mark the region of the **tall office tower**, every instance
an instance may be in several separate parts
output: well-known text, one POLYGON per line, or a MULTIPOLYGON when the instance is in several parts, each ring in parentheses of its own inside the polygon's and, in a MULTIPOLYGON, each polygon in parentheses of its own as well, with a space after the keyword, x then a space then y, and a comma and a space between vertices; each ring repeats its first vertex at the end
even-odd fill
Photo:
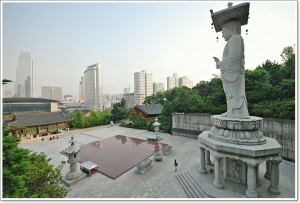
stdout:
POLYGON ((173 76, 171 76, 167 77, 167 90, 171 89, 175 87, 179 87, 179 78, 177 73, 174 73, 173 76))
POLYGON ((15 91, 15 96, 20 97, 34 97, 34 66, 33 57, 31 53, 27 52, 21 52, 18 58, 18 65, 16 71, 15 91))
POLYGON ((140 72, 138 72, 134 73, 134 96, 135 104, 140 105, 144 102, 145 97, 150 96, 153 94, 153 78, 152 74, 148 74, 143 70, 140 72))
POLYGON ((84 78, 82 75, 79 85, 79 101, 82 102, 84 101, 84 78))
POLYGON ((153 83, 153 94, 156 94, 158 92, 163 92, 164 90, 164 83, 160 83, 162 82, 158 83, 153 83))
POLYGON ((182 76, 184 77, 180 77, 179 84, 180 87, 185 86, 191 88, 193 87, 193 82, 189 80, 187 76, 182 76))
POLYGON ((102 68, 101 68, 99 63, 88 66, 87 68, 84 72, 84 101, 85 107, 89 110, 95 111, 99 110, 102 111, 104 107, 103 106, 103 89, 102 72, 102 68))
POLYGON ((62 99, 62 91, 61 87, 42 87, 42 98, 49 99, 51 99, 61 101, 62 99))

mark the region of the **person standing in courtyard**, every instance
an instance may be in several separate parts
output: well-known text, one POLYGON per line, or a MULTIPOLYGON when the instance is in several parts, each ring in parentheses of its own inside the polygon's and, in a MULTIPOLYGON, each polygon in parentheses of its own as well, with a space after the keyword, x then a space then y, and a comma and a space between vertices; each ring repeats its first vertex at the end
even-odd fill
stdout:
POLYGON ((174 164, 175 168, 175 172, 177 172, 177 168, 178 164, 175 158, 174 164))

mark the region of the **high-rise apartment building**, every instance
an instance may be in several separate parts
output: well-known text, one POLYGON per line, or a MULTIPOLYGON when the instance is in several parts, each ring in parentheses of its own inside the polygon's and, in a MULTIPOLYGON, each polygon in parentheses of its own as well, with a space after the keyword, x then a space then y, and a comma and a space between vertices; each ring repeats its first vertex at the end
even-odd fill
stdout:
POLYGON ((84 78, 82 75, 79 85, 79 101, 82 102, 84 101, 84 78))
POLYGON ((102 72, 102 68, 101 68, 99 63, 88 66, 84 72, 84 100, 85 107, 89 110, 95 111, 99 110, 102 111, 103 109, 103 89, 102 72))
POLYGON ((21 52, 18 58, 18 65, 16 71, 15 91, 15 96, 18 97, 34 97, 34 63, 32 54, 28 52, 21 52))
POLYGON ((153 94, 156 94, 158 92, 163 92, 164 90, 164 83, 160 83, 162 82, 158 83, 153 83, 153 94))
POLYGON ((179 82, 179 87, 185 86, 191 88, 193 87, 193 82, 190 80, 189 80, 187 76, 182 76, 184 77, 180 77, 179 82))
POLYGON ((146 71, 142 70, 143 71, 134 73, 134 98, 135 104, 140 105, 144 102, 145 97, 150 96, 153 94, 153 78, 152 74, 146 73, 146 71))
POLYGON ((171 76, 167 77, 167 90, 171 89, 175 87, 179 87, 179 78, 177 73, 174 73, 173 76, 171 76))
POLYGON ((175 87, 180 87, 185 86, 191 88, 193 87, 193 82, 190 80, 189 80, 187 76, 180 77, 179 78, 177 73, 174 73, 173 76, 171 76, 167 77, 167 90, 171 89, 175 87))
POLYGON ((42 87, 42 98, 56 100, 61 101, 62 99, 62 88, 60 87, 42 87))

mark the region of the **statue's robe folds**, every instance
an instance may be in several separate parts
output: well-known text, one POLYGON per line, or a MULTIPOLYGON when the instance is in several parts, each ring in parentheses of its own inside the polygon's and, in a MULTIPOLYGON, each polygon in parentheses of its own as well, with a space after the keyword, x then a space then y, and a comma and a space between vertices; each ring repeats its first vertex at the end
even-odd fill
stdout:
POLYGON ((247 106, 247 102, 245 92, 245 71, 244 66, 245 62, 244 57, 244 45, 242 37, 239 35, 232 35, 228 41, 224 49, 223 54, 222 61, 218 63, 219 67, 221 71, 221 77, 224 91, 226 95, 227 105, 227 112, 223 116, 231 117, 236 118, 249 118, 249 115, 247 106))

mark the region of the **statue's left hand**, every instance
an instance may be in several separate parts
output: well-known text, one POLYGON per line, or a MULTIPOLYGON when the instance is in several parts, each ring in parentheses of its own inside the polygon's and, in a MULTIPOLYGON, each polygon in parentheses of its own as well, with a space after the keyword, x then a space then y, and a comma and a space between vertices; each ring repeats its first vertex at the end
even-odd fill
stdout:
POLYGON ((219 65, 218 65, 220 61, 217 57, 213 57, 214 61, 215 59, 217 70, 219 67, 219 65))

